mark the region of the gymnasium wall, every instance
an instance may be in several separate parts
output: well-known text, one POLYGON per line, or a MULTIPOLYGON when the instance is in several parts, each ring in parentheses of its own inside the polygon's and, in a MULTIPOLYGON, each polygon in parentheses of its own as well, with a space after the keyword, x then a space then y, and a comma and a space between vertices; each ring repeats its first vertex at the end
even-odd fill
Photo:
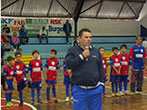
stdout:
POLYGON ((89 20, 79 20, 78 30, 79 29, 80 29, 84 27, 89 27, 91 29, 94 36, 133 36, 137 35, 138 31, 138 22, 133 20, 134 21, 122 20, 97 20, 89 19, 91 20, 87 19, 89 20))
MULTIPOLYGON (((103 20, 85 19, 79 19, 78 24, 78 31, 82 28, 86 28, 84 27, 91 29, 92 32, 94 36, 134 36, 138 34, 139 32, 138 22, 134 20, 129 21, 127 20, 103 20)), ((30 36, 35 36, 40 33, 39 32, 43 25, 44 26, 45 26, 49 37, 50 36, 64 36, 63 27, 63 25, 66 21, 66 19, 60 18, 55 19, 51 18, 14 18, 2 17, 1 22, 1 26, 2 28, 4 24, 7 24, 9 28, 10 26, 11 32, 11 36, 14 31, 20 32, 19 31, 21 25, 25 25, 27 31, 27 35, 30 36)), ((73 33, 71 34, 73 37, 74 33, 74 23, 72 19, 70 19, 70 23, 72 24, 73 28, 73 33)))

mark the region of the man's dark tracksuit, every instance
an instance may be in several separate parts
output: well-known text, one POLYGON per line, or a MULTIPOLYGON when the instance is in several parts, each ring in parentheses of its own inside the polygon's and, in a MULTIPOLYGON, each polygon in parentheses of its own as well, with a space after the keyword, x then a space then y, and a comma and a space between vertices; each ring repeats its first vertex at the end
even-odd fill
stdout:
POLYGON ((74 108, 74 110, 86 110, 88 107, 88 110, 101 110, 102 108, 102 97, 104 82, 104 70, 102 62, 101 54, 100 53, 97 49, 92 46, 91 45, 89 49, 90 51, 90 55, 88 58, 88 62, 81 53, 84 51, 80 46, 74 46, 70 48, 69 47, 66 57, 66 64, 68 69, 72 69, 72 77, 71 79, 73 84, 74 84, 72 92, 73 92, 74 104, 73 102, 74 108))

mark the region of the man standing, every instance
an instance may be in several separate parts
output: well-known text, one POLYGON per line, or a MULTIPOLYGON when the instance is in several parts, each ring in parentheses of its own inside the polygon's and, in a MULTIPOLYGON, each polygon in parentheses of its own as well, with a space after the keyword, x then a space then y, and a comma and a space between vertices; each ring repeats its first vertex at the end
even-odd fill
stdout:
POLYGON ((74 110, 102 110, 102 98, 104 83, 104 70, 101 55, 98 49, 95 48, 91 45, 92 37, 91 31, 88 29, 81 29, 79 33, 79 39, 80 45, 69 48, 66 57, 66 64, 67 68, 72 70, 72 78, 71 76, 72 84, 74 85, 72 90, 73 96, 73 106, 74 110))
POLYGON ((66 20, 66 22, 63 27, 63 31, 64 31, 66 36, 66 40, 67 44, 69 44, 69 40, 70 34, 72 31, 72 27, 70 23, 69 24, 69 20, 66 20))
POLYGON ((8 25, 6 24, 4 24, 4 26, 2 30, 2 32, 5 31, 7 36, 8 34, 9 36, 10 30, 10 28, 6 26, 8 25))
POLYGON ((130 51, 130 57, 132 58, 133 68, 132 67, 133 72, 131 78, 131 91, 133 95, 135 92, 135 83, 137 80, 137 87, 136 91, 138 92, 142 92, 143 78, 143 72, 145 59, 146 55, 146 51, 144 47, 142 46, 141 45, 141 37, 139 36, 137 37, 136 38, 136 45, 131 48, 130 51))

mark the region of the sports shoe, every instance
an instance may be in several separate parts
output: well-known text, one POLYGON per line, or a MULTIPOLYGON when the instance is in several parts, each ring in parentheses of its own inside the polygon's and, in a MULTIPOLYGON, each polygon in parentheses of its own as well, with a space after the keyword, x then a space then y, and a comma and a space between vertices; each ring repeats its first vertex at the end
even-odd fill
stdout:
POLYGON ((19 106, 22 106, 23 105, 23 101, 22 100, 19 104, 19 106))
POLYGON ((115 93, 112 93, 112 97, 115 97, 115 93))
POLYGON ((43 103, 42 100, 38 100, 37 102, 39 103, 43 103))
POLYGON ((13 103, 11 102, 9 102, 12 107, 13 105, 13 103))
POLYGON ((9 101, 6 105, 6 107, 11 107, 11 105, 9 101))
POLYGON ((125 91, 125 95, 129 95, 128 91, 125 91))
POLYGON ((116 93, 116 96, 121 96, 120 93, 116 93))
POLYGON ((65 101, 68 102, 69 101, 69 97, 66 97, 65 101))
POLYGON ((120 93, 120 96, 123 96, 124 95, 122 91, 120 91, 119 95, 120 93))
POLYGON ((57 99, 54 97, 53 96, 53 100, 56 104, 57 103, 57 99))
POLYGON ((46 100, 48 101, 46 102, 51 103, 52 102, 50 98, 46 100))

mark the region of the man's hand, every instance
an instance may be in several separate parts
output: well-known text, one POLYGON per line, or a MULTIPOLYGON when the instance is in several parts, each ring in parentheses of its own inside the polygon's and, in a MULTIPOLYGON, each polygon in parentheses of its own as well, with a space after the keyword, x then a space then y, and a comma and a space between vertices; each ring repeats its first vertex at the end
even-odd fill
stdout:
POLYGON ((117 75, 120 75, 120 71, 116 71, 117 75))
POLYGON ((88 58, 86 57, 90 56, 90 52, 89 49, 85 49, 87 50, 84 50, 82 54, 84 57, 84 58, 88 58))

